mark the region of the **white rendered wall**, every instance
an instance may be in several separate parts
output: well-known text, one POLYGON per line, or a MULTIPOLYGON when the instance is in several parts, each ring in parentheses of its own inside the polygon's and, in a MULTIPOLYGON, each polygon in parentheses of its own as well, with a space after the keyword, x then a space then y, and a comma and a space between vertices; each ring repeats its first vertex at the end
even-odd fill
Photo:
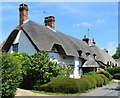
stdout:
POLYGON ((54 58, 55 56, 55 60, 54 61, 60 62, 64 62, 66 66, 67 65, 74 65, 74 57, 68 57, 68 56, 64 58, 58 53, 54 53, 50 52, 48 54, 51 59, 53 55, 54 58))
MULTIPOLYGON (((55 60, 54 61, 60 62, 64 62, 66 66, 67 64, 67 66, 70 65, 74 65, 74 74, 71 74, 70 77, 73 78, 80 78, 80 77, 82 70, 79 70, 79 66, 80 68, 82 64, 82 60, 77 57, 74 57, 66 56, 64 59, 63 56, 62 56, 58 53, 56 53, 48 52, 48 54, 50 57, 51 59, 53 55, 54 58, 55 56, 55 60)), ((24 52, 28 54, 29 56, 33 54, 34 52, 35 54, 36 49, 35 48, 28 38, 22 30, 20 30, 16 38, 13 43, 14 44, 18 43, 18 52, 21 53, 19 52, 24 52)), ((12 50, 12 45, 9 51, 11 54, 12 50)))
MULTIPOLYGON (((18 43, 18 52, 21 53, 19 52, 24 52, 28 54, 29 55, 33 55, 31 54, 35 53, 36 50, 33 45, 25 34, 21 29, 18 33, 18 34, 16 38, 13 43, 14 44, 18 43)), ((12 45, 9 51, 11 54, 12 50, 12 45)))
POLYGON ((55 58, 54 62, 55 61, 60 62, 64 62, 66 66, 67 64, 67 66, 70 65, 74 65, 74 69, 73 74, 70 75, 71 78, 80 78, 80 74, 81 76, 83 74, 82 69, 81 67, 80 69, 78 68, 82 66, 82 60, 77 57, 67 57, 69 56, 65 57, 65 59, 63 59, 63 58, 59 53, 55 53, 49 52, 48 54, 50 57, 51 59, 53 55, 55 58))

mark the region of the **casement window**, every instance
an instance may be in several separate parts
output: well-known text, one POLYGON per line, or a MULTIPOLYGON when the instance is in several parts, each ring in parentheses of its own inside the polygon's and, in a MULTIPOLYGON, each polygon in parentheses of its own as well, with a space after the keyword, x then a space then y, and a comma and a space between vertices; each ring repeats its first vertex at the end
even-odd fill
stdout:
POLYGON ((51 51, 53 53, 58 53, 58 50, 54 47, 56 46, 54 46, 51 51))
POLYGON ((18 43, 16 44, 11 45, 13 46, 13 52, 18 52, 18 43))
POLYGON ((78 52, 79 56, 82 56, 82 51, 80 49, 78 52))
POLYGON ((94 59, 96 56, 96 54, 93 54, 94 59))
POLYGON ((91 54, 88 52, 87 51, 86 56, 89 56, 91 54))

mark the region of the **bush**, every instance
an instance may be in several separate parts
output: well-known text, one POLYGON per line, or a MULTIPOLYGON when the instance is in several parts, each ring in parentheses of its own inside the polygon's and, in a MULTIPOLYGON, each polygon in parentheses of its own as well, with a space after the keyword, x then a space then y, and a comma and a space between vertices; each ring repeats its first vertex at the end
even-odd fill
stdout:
POLYGON ((79 89, 78 83, 76 79, 66 78, 55 78, 51 80, 52 81, 47 84, 43 84, 45 85, 40 86, 40 90, 44 90, 48 92, 55 92, 68 93, 76 93, 80 90, 79 89))
POLYGON ((117 73, 113 75, 113 79, 117 79, 120 80, 120 73, 117 73))
POLYGON ((29 58, 28 54, 21 52, 22 53, 17 53, 13 52, 15 53, 10 54, 17 58, 18 62, 19 61, 21 65, 21 70, 20 70, 22 74, 23 80, 20 85, 21 88, 24 88, 26 86, 25 81, 27 78, 27 72, 29 69, 28 70, 30 63, 30 56, 29 58))
POLYGON ((90 88, 96 88, 97 86, 97 82, 95 78, 94 79, 93 75, 89 76, 91 75, 82 75, 81 78, 84 78, 88 80, 91 84, 90 88), (92 77, 92 78, 91 79, 91 77, 92 77))
POLYGON ((99 88, 99 86, 103 86, 105 83, 105 85, 107 84, 109 80, 105 75, 100 74, 96 74, 94 75, 82 75, 80 79, 65 78, 67 77, 62 78, 58 77, 60 78, 56 77, 58 78, 52 78, 50 82, 46 84, 40 86, 39 90, 49 92, 53 92, 68 93, 72 93, 85 92, 87 90, 94 88, 98 86, 99 88))
POLYGON ((16 89, 19 85, 21 83, 22 77, 20 71, 20 65, 18 61, 17 61, 15 57, 11 56, 11 54, 7 53, 2 53, 2 55, 1 54, 0 59, 2 57, 2 63, 1 61, 2 65, 2 97, 9 97, 9 98, 14 96, 16 91, 16 89))
POLYGON ((31 57, 30 64, 28 69, 27 74, 24 81, 24 88, 28 89, 32 89, 37 90, 41 87, 39 86, 45 83, 49 82, 51 77, 56 77, 63 74, 64 76, 64 72, 62 70, 62 66, 58 64, 56 63, 58 62, 50 61, 50 58, 47 52, 43 51, 39 51, 41 52, 35 52, 31 57))
POLYGON ((80 79, 76 80, 78 81, 79 92, 84 92, 89 89, 91 88, 91 84, 88 79, 80 79))
POLYGON ((95 74, 97 75, 94 75, 95 80, 96 78, 97 83, 97 87, 102 87, 104 82, 104 81, 101 76, 98 75, 100 74, 95 74))
POLYGON ((117 74, 115 73, 120 73, 120 67, 110 68, 111 67, 103 69, 108 72, 112 75, 117 74))
POLYGON ((103 85, 106 85, 109 81, 109 80, 105 75, 101 74, 98 75, 101 76, 104 81, 103 85))
POLYGON ((99 71, 95 74, 103 74, 110 80, 112 80, 112 77, 109 72, 105 71, 99 71))
POLYGON ((91 88, 100 87, 98 86, 103 86, 104 82, 104 81, 100 75, 96 74, 94 75, 82 75, 82 78, 86 78, 88 81, 89 79, 89 81, 91 84, 91 88))
POLYGON ((92 75, 96 73, 93 72, 87 72, 89 73, 84 73, 84 75, 92 75))

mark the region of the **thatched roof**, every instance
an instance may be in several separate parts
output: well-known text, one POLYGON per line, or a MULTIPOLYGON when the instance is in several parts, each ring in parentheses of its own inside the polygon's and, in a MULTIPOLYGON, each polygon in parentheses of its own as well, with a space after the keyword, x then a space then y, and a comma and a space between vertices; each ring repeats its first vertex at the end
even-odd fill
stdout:
MULTIPOLYGON (((114 64, 114 59, 112 59, 112 57, 100 49, 95 45, 90 47, 87 43, 79 39, 77 39, 75 38, 62 33, 56 30, 57 31, 54 31, 47 27, 43 25, 41 25, 30 20, 28 21, 22 25, 22 29, 25 33, 29 39, 36 49, 37 50, 51 51, 52 47, 55 45, 59 45, 64 51, 67 56, 74 56, 83 58, 87 60, 90 60, 85 63, 90 63, 89 61, 91 61, 86 55, 86 53, 90 53, 90 55, 92 58, 94 54, 98 55, 96 56, 96 60, 101 61, 105 63, 107 63, 107 61, 112 61, 114 64), (82 54, 80 55, 78 51, 81 51, 82 54)), ((19 27, 17 26, 10 34, 5 42, 2 47, 2 49, 7 51, 8 52, 10 48, 10 47, 17 35, 19 31, 19 27)), ((95 64, 96 64, 94 60, 93 58, 94 65, 95 64)))

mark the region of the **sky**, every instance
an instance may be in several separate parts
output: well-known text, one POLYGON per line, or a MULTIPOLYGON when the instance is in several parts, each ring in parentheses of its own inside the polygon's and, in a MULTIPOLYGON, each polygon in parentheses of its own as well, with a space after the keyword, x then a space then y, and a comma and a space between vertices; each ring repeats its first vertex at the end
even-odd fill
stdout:
MULTIPOLYGON (((87 35, 88 38, 88 27, 89 29, 89 38, 90 40, 94 38, 97 46, 101 48, 102 49, 108 49, 110 55, 113 55, 115 52, 118 45, 118 3, 116 2, 23 2, 27 4, 29 8, 28 15, 28 19, 40 24, 44 25, 44 17, 48 16, 52 16, 51 15, 55 17, 55 29, 62 32, 66 34, 74 37, 78 39, 83 39, 84 35, 87 35), (42 13, 45 11, 47 13, 42 13)), ((19 4, 24 3, 22 2, 2 2, 2 42, 6 39, 12 30, 18 25, 19 25, 19 4)))

